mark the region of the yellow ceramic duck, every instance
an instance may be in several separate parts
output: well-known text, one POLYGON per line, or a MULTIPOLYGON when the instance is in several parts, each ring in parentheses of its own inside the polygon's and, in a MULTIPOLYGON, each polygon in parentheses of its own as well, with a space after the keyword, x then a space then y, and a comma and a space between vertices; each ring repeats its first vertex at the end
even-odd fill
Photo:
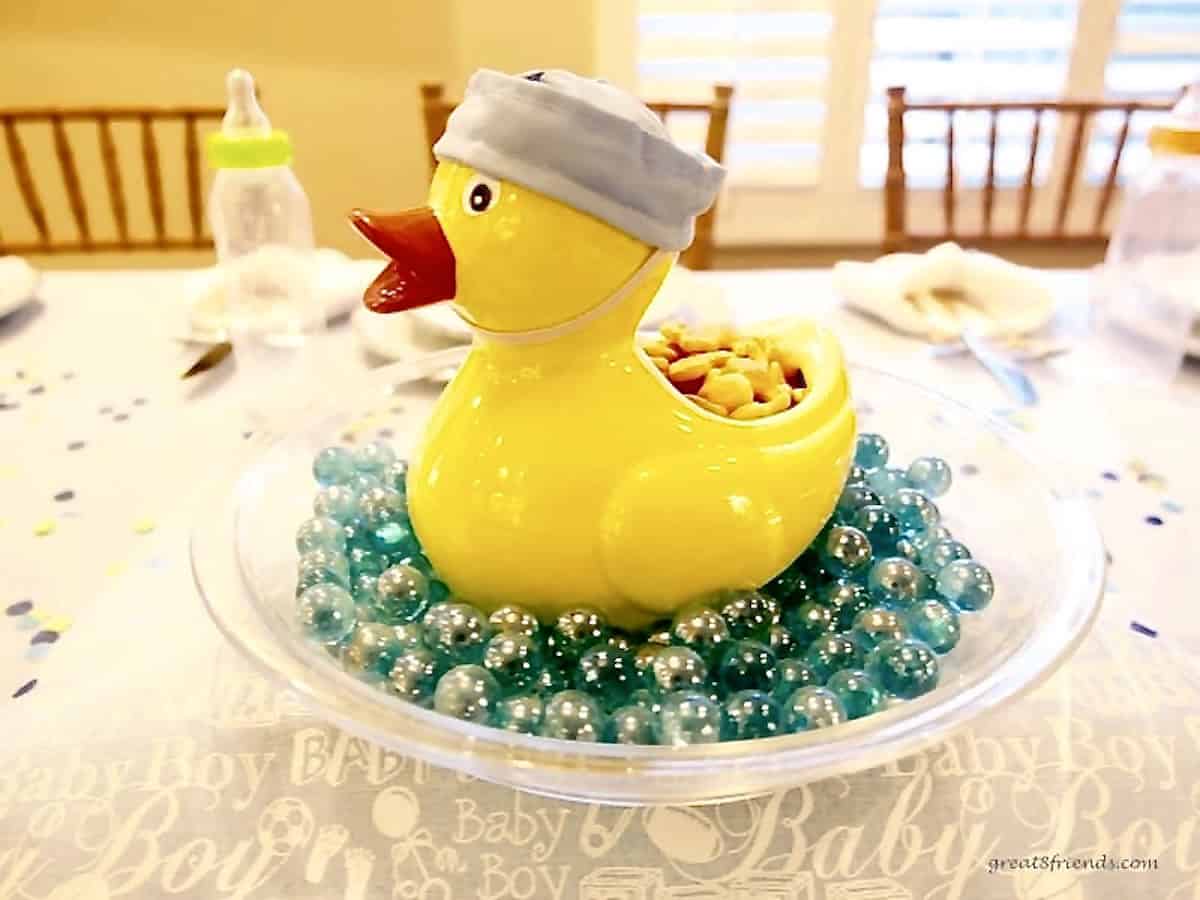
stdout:
POLYGON ((832 334, 809 322, 791 322, 786 337, 800 354, 810 390, 798 406, 767 418, 740 422, 709 413, 686 400, 635 345, 636 327, 691 232, 692 218, 710 204, 721 179, 715 163, 672 145, 651 112, 615 88, 560 72, 515 76, 477 72, 440 143, 428 208, 390 216, 355 211, 355 227, 394 260, 366 293, 367 306, 384 313, 449 298, 477 335, 469 356, 438 402, 410 467, 408 494, 413 524, 429 558, 456 595, 486 608, 517 602, 546 619, 574 606, 596 607, 622 628, 642 627, 715 590, 760 586, 786 567, 816 535, 835 505, 853 450, 855 423, 841 351, 832 334), (612 152, 615 178, 586 178, 612 152), (592 151, 582 178, 571 154, 592 151), (538 119, 515 128, 531 105, 538 119), (647 164, 661 151, 667 170, 647 164), (644 198, 664 187, 671 196, 644 198))

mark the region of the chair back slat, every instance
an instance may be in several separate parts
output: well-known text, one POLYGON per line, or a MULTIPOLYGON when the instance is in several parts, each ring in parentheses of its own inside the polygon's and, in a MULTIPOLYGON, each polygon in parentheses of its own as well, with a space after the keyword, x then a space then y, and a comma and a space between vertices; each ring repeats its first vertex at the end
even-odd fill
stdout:
POLYGON ((992 217, 994 201, 999 110, 994 107, 989 112, 990 119, 988 140, 989 144, 986 176, 983 199, 983 234, 991 236, 992 217))
POLYGON ((188 207, 193 240, 202 241, 203 221, 203 208, 201 194, 202 187, 199 143, 195 116, 191 114, 184 114, 184 136, 188 207))
POLYGON ((96 120, 101 162, 104 173, 106 186, 114 222, 119 240, 123 247, 128 248, 130 244, 130 237, 126 206, 120 169, 109 116, 101 114, 96 120))
POLYGON ((141 118, 141 147, 149 206, 156 239, 160 244, 166 240, 165 217, 165 205, 157 144, 151 118, 144 114, 141 118))
POLYGON ((1104 220, 1112 200, 1119 172, 1119 168, 1124 148, 1127 142, 1134 108, 1126 107, 1121 127, 1115 142, 1112 159, 1103 185, 1093 221, 1093 234, 1101 236, 1104 220))
POLYGON ((946 115, 947 120, 946 131, 946 173, 943 197, 943 209, 945 228, 947 235, 953 236, 955 232, 955 149, 954 110, 947 110, 946 115))
POLYGON ((1054 237, 1062 237, 1066 232, 1066 223, 1071 201, 1081 162, 1085 135, 1091 114, 1088 110, 1079 110, 1075 115, 1075 120, 1071 135, 1067 159, 1063 173, 1063 180, 1055 220, 1054 237))
POLYGON ((1036 168, 1036 162, 1040 139, 1043 110, 1039 108, 1033 111, 1034 119, 1030 139, 1029 153, 1020 197, 1018 229, 1017 235, 1025 238, 1028 234, 1028 225, 1031 208, 1036 168))
POLYGON ((7 149, 17 185, 27 211, 39 236, 42 245, 48 245, 50 241, 50 234, 44 209, 41 204, 33 179, 21 137, 14 118, 5 115, 3 122, 7 149))
POLYGON ((78 172, 61 116, 56 116, 51 119, 51 125, 54 147, 69 205, 81 243, 86 246, 91 244, 91 235, 78 172))

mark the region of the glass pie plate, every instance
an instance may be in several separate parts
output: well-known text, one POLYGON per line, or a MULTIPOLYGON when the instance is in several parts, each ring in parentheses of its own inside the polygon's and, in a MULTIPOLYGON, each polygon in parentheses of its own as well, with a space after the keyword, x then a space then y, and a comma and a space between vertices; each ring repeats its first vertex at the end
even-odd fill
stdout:
POLYGON ((1016 699, 1046 679, 1069 655, 1087 631, 1099 607, 1105 568, 1102 540, 1086 503, 1027 455, 1015 431, 914 383, 867 367, 852 367, 851 378, 862 430, 885 434, 898 461, 933 452, 952 462, 956 484, 940 502, 945 522, 995 574, 996 597, 987 610, 963 616, 963 640, 942 662, 940 686, 923 697, 834 728, 765 739, 681 748, 577 743, 516 734, 452 719, 407 703, 347 675, 327 653, 303 638, 294 619, 295 529, 308 516, 315 488, 309 466, 319 448, 348 439, 371 439, 382 432, 402 456, 412 449, 448 372, 465 357, 465 347, 431 354, 375 371, 346 402, 346 411, 307 422, 284 435, 251 440, 243 467, 210 502, 192 536, 192 562, 197 585, 217 626, 257 667, 293 691, 314 712, 354 734, 427 762, 543 795, 613 804, 687 804, 732 800, 871 767, 942 740, 978 716, 1016 699))

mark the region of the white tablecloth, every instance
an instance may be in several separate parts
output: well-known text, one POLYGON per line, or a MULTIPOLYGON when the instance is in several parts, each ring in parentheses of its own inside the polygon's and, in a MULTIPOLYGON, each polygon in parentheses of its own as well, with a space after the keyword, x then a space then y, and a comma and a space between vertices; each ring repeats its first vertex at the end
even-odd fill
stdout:
MULTIPOLYGON (((240 449, 243 428, 225 371, 182 384, 177 377, 195 352, 177 343, 184 279, 180 273, 81 273, 47 275, 38 303, 0 322, 0 695, 0 740, 0 898, 214 897, 295 898, 804 898, 808 900, 1200 898, 1200 682, 1195 512, 1200 500, 1194 463, 1200 378, 1185 372, 1174 398, 1116 390, 1104 393, 1105 428, 1079 431, 1063 403, 1071 392, 1051 367, 1033 368, 1044 404, 1012 415, 1090 493, 1114 558, 1106 604, 1098 625, 1071 663, 1036 693, 987 718, 939 748, 865 773, 716 808, 621 810, 543 800, 432 769, 352 738, 310 717, 243 664, 208 623, 192 586, 186 544, 190 518, 211 479, 240 449), (1152 871, 1020 870, 991 873, 989 859, 1050 856, 1149 858, 1152 871), (1158 631, 1156 638, 1130 630, 1134 619, 1158 631)), ((988 409, 1011 406, 1003 391, 967 357, 936 363, 919 347, 836 307, 827 270, 714 273, 741 318, 803 311, 823 316, 840 330, 852 356, 898 370, 988 409)), ((351 378, 369 365, 344 325, 322 339, 332 383, 351 378)), ((1061 296, 1079 298, 1087 289, 1083 273, 1061 273, 1050 278, 1061 296)))

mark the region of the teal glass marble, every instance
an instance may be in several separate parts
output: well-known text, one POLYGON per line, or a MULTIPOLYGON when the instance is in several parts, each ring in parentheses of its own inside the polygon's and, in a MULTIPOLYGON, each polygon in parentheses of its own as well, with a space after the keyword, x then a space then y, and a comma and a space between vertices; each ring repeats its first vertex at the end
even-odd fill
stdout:
POLYGON ((774 654, 766 644, 753 640, 746 639, 732 642, 723 655, 716 671, 716 681, 721 691, 726 694, 748 689, 772 690, 778 678, 777 660, 774 654))
POLYGON ((543 696, 549 697, 559 692, 572 688, 571 680, 567 672, 552 664, 544 664, 542 670, 537 674, 536 687, 537 692, 543 696))
POLYGON ((778 659, 793 656, 803 652, 806 647, 799 644, 791 631, 788 627, 781 623, 770 627, 765 642, 778 659))
POLYGON ((389 626, 396 639, 407 649, 426 648, 424 637, 424 626, 419 622, 412 622, 389 626))
POLYGON ((900 538, 896 543, 895 550, 895 555, 905 558, 914 563, 918 563, 920 558, 920 553, 912 538, 905 536, 900 538))
POLYGON ((822 603, 811 601, 796 607, 789 607, 784 611, 783 624, 787 627, 800 651, 803 652, 816 639, 835 630, 835 617, 834 610, 822 603))
POLYGON ((672 642, 696 651, 708 664, 714 662, 724 650, 732 638, 727 623, 721 614, 708 605, 698 604, 683 609, 674 618, 671 627, 672 642))
POLYGON ((866 535, 870 543, 873 555, 877 557, 887 556, 893 553, 901 535, 899 524, 893 515, 883 505, 869 505, 860 508, 855 514, 851 524, 866 535))
POLYGON ((911 605, 921 598, 923 582, 920 570, 910 561, 901 557, 892 557, 879 560, 872 566, 867 579, 867 588, 873 600, 878 603, 897 608, 903 608, 911 605))
POLYGON ((630 693, 628 700, 629 704, 636 705, 645 709, 655 716, 657 716, 661 710, 663 696, 660 692, 647 688, 638 688, 630 693))
POLYGON ((503 699, 497 704, 494 723, 497 727, 514 733, 535 734, 539 731, 544 717, 546 703, 542 696, 536 693, 520 693, 503 699))
POLYGON ((315 517, 304 521, 296 532, 296 550, 302 554, 312 550, 323 549, 339 554, 345 554, 347 547, 346 536, 341 525, 333 519, 325 517, 315 517))
POLYGON ((693 691, 679 691, 665 696, 660 713, 660 743, 673 746, 701 745, 720 742, 724 735, 724 717, 721 705, 701 692, 693 691))
POLYGON ((409 566, 419 571, 429 579, 433 579, 434 572, 432 564, 423 554, 410 548, 404 548, 388 555, 391 565, 404 565, 409 566))
POLYGON ((349 564, 349 568, 352 578, 356 579, 361 575, 367 575, 380 576, 388 567, 388 560, 386 556, 369 549, 359 546, 351 549, 346 555, 349 564))
POLYGON ((886 641, 878 646, 868 657, 865 668, 868 673, 885 692, 901 699, 913 699, 931 691, 936 687, 939 675, 939 667, 936 654, 926 643, 913 638, 898 641, 886 641))
POLYGON ((380 477, 384 484, 402 493, 406 493, 407 487, 407 476, 409 468, 407 460, 397 459, 386 467, 380 477))
POLYGON ((743 690, 730 695, 724 702, 725 740, 746 740, 770 737, 784 733, 782 725, 782 709, 778 701, 769 693, 758 690, 743 690))
POLYGON ((722 602, 719 611, 727 626, 730 636, 734 639, 765 638, 770 626, 779 623, 781 616, 780 602, 768 594, 758 591, 736 591, 727 593, 721 598, 722 602))
POLYGON ((358 472, 377 476, 381 476, 396 459, 395 453, 389 445, 380 441, 374 441, 358 446, 353 452, 353 460, 355 468, 358 472))
POLYGON ((903 619, 896 611, 886 607, 873 607, 862 612, 856 617, 854 625, 847 636, 861 648, 864 654, 868 653, 885 640, 894 639, 902 639, 908 635, 903 619))
POLYGON ((797 658, 783 658, 778 661, 776 685, 772 690, 773 697, 781 701, 786 700, 796 690, 802 687, 817 686, 821 683, 813 669, 805 660, 797 658))
POLYGON ((885 467, 889 458, 889 445, 883 436, 873 433, 860 433, 857 438, 854 457, 854 464, 869 472, 885 467))
POLYGON ((931 498, 937 498, 946 494, 950 490, 952 479, 952 470, 945 460, 937 457, 919 457, 911 462, 907 470, 906 475, 909 483, 915 488, 931 498))
POLYGON ((654 658, 650 668, 650 685, 661 694, 667 694, 686 689, 697 689, 703 686, 708 676, 708 667, 703 659, 693 650, 679 645, 660 649, 654 658))
POLYGON ((446 602, 451 598, 451 592, 448 586, 443 582, 435 578, 429 579, 430 601, 431 604, 446 602))
POLYGON ((352 453, 348 448, 335 446, 322 449, 315 457, 313 463, 313 474, 315 479, 320 485, 325 486, 346 483, 357 473, 352 453))
POLYGON ((870 565, 872 554, 872 547, 865 533, 855 527, 839 525, 830 529, 821 540, 818 550, 823 566, 836 578, 851 577, 864 570, 870 565))
POLYGON ((849 638, 841 634, 833 634, 819 638, 811 644, 805 655, 805 660, 819 681, 823 684, 835 672, 842 669, 862 667, 864 655, 860 648, 849 638))
POLYGON ((927 644, 935 653, 942 654, 950 652, 958 643, 961 637, 961 627, 958 613, 948 605, 934 599, 927 599, 906 610, 904 616, 906 627, 911 635, 927 644))
POLYGON ((433 706, 434 693, 441 676, 445 671, 445 664, 427 647, 409 647, 395 661, 389 676, 389 686, 391 693, 408 701, 426 708, 433 706))
POLYGON ((609 648, 625 651, 632 652, 634 646, 631 636, 626 632, 619 629, 613 628, 608 636, 602 644, 609 648))
POLYGON ((339 644, 352 634, 357 623, 357 613, 353 598, 347 590, 335 584, 323 583, 308 587, 299 596, 297 609, 300 626, 309 638, 325 644, 339 644))
POLYGON ((461 720, 484 724, 492 720, 501 697, 500 687, 493 676, 480 665, 466 664, 452 667, 438 680, 434 695, 434 709, 439 713, 461 720))
POLYGON ((837 696, 846 712, 848 718, 852 720, 861 718, 881 710, 884 706, 886 696, 873 679, 865 671, 849 669, 834 673, 827 682, 826 688, 837 696))
POLYGON ((481 661, 492 634, 491 627, 483 613, 467 603, 446 602, 429 607, 422 620, 426 645, 452 665, 473 664, 481 661))
POLYGON ((603 738, 606 742, 627 745, 653 745, 658 743, 658 716, 643 706, 633 704, 619 707, 608 717, 603 738))
POLYGON ((957 540, 950 539, 940 541, 927 547, 921 556, 920 567, 929 575, 935 577, 946 565, 957 560, 972 558, 969 549, 963 544, 957 540))
POLYGON ((929 548, 940 541, 952 539, 952 534, 944 525, 940 524, 924 532, 911 535, 908 539, 916 550, 918 554, 918 558, 929 548))
POLYGON ((811 598, 812 588, 804 570, 794 562, 782 572, 762 587, 762 591, 774 598, 782 604, 796 604, 804 602, 811 598))
POLYGON ((871 489, 886 501, 890 497, 900 490, 908 487, 907 479, 903 470, 892 468, 881 468, 869 473, 867 482, 871 489))
POLYGON ((361 679, 370 682, 381 682, 388 679, 396 661, 409 647, 393 627, 380 623, 365 623, 357 626, 343 654, 343 662, 347 671, 361 679))
POLYGON ((644 642, 664 646, 670 646, 673 642, 672 634, 670 627, 671 623, 667 621, 652 627, 646 637, 644 642))
POLYGON ((865 587, 857 582, 841 580, 829 583, 818 594, 818 602, 830 609, 833 617, 833 631, 845 631, 851 628, 858 614, 872 605, 871 599, 865 587))
POLYGON ((539 623, 535 615, 522 607, 515 605, 507 605, 495 610, 489 615, 488 620, 493 629, 500 633, 515 633, 533 637, 537 636, 539 632, 539 623))
POLYGON ((430 605, 429 582, 423 573, 411 566, 401 564, 389 567, 377 578, 375 608, 383 620, 395 624, 419 620, 426 612, 430 605))
POLYGON ((357 492, 344 484, 333 484, 322 487, 317 493, 313 502, 313 512, 316 517, 324 517, 332 519, 344 525, 357 518, 359 511, 358 503, 359 499, 357 492))
POLYGON ((350 568, 345 556, 336 552, 320 548, 303 553, 299 558, 298 565, 299 583, 305 587, 324 582, 339 584, 344 587, 349 587, 350 579, 350 568))
POLYGON ((848 720, 848 715, 838 696, 825 687, 806 687, 796 690, 783 704, 783 727, 790 732, 802 732, 835 726, 848 720))
POLYGON ((351 592, 356 604, 361 609, 373 609, 377 602, 377 590, 378 576, 364 574, 360 574, 352 580, 351 592))
POLYGON ((885 506, 895 517, 904 536, 922 533, 936 526, 940 519, 940 512, 935 504, 923 494, 911 488, 901 488, 884 500, 885 506))
POLYGON ((851 522, 858 510, 865 506, 882 505, 882 498, 877 494, 865 483, 847 485, 843 490, 835 506, 834 517, 838 522, 843 524, 851 522))
POLYGON ((359 494, 360 498, 366 493, 377 488, 382 488, 386 486, 381 478, 374 475, 361 472, 356 472, 356 474, 345 484, 353 489, 359 494))
POLYGON ((599 702, 586 693, 576 690, 567 690, 555 693, 546 706, 540 734, 545 737, 586 742, 596 742, 602 740, 606 724, 606 718, 599 702))
POLYGON ((845 483, 846 486, 860 484, 865 484, 868 476, 867 470, 856 464, 852 464, 848 472, 845 483))
POLYGON ((651 685, 653 682, 652 665, 659 651, 663 649, 662 645, 647 643, 639 644, 634 650, 633 655, 634 667, 643 685, 651 685))
POLYGON ((596 698, 606 710, 622 705, 630 692, 641 684, 634 662, 633 656, 630 652, 605 645, 595 645, 582 654, 575 672, 575 687, 596 698))
POLYGON ((573 667, 583 653, 593 645, 604 642, 610 633, 610 627, 602 614, 594 610, 585 608, 577 608, 561 613, 545 638, 546 657, 552 662, 562 667, 573 667))
POLYGON ((955 560, 941 569, 936 578, 936 592, 960 611, 978 611, 988 607, 994 595, 994 583, 990 571, 976 560, 955 560))
POLYGON ((495 677, 504 695, 520 694, 535 688, 538 675, 543 667, 540 642, 531 637, 520 633, 502 632, 491 637, 483 651, 482 666, 495 677))

